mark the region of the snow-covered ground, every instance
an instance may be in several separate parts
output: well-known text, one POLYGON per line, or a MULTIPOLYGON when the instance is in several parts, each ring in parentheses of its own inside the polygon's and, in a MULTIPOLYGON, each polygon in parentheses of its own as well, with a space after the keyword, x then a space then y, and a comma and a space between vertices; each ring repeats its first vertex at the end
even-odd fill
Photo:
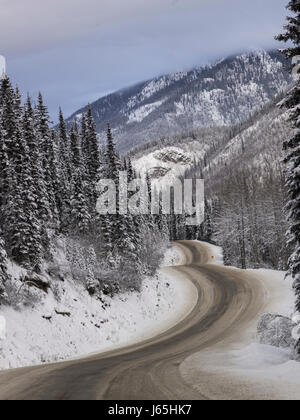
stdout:
MULTIPOLYGON (((126 293, 112 298, 105 296, 102 302, 89 295, 81 284, 76 284, 68 280, 63 283, 63 295, 59 304, 50 290, 41 303, 35 306, 18 310, 6 307, 0 307, 0 369, 5 369, 49 362, 59 361, 128 345, 150 338, 170 328, 174 325, 192 310, 191 302, 195 297, 194 286, 178 278, 171 277, 166 270, 161 270, 155 278, 148 278, 144 280, 141 293, 126 293)), ((180 252, 177 248, 170 248, 166 254, 164 265, 169 266, 179 264, 181 259, 180 252)))

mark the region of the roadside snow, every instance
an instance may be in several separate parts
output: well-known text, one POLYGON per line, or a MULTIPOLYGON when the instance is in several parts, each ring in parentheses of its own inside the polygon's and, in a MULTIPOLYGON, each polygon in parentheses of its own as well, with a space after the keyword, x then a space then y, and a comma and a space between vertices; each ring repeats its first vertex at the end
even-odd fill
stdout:
POLYGON ((210 350, 203 352, 193 356, 193 362, 186 360, 181 366, 181 372, 183 376, 188 382, 193 384, 200 392, 204 391, 209 398, 231 400, 229 399, 282 400, 300 400, 300 363, 291 360, 291 350, 281 349, 271 346, 253 343, 237 349, 222 350, 218 351, 210 350), (201 379, 205 378, 205 390, 202 388, 201 379))
MULTIPOLYGON (((237 337, 235 343, 220 343, 220 346, 196 353, 184 361, 180 368, 183 377, 189 382, 194 384, 200 391, 201 383, 201 378, 214 378, 218 375, 218 383, 231 384, 238 384, 241 388, 241 396, 247 394, 252 395, 253 389, 257 390, 257 398, 263 398, 300 399, 300 363, 292 360, 292 350, 283 349, 254 342, 257 322, 261 313, 252 322, 242 336, 237 337)), ((293 313, 294 301, 294 296, 292 288, 292 280, 285 277, 285 273, 278 271, 261 269, 262 270, 247 270, 248 273, 260 279, 264 286, 266 302, 263 312, 269 312, 291 317, 293 313)), ((221 255, 220 250, 216 246, 215 253, 221 255)), ((228 399, 232 396, 228 387, 228 399)), ((217 397, 212 389, 212 396, 217 397)), ((212 251, 213 247, 209 245, 212 251)))
MULTIPOLYGON (((191 302, 195 297, 194 286, 180 278, 176 278, 168 273, 168 268, 159 272, 156 278, 147 278, 143 283, 141 293, 127 293, 111 298, 105 295, 102 302, 90 297, 82 285, 66 280, 63 284, 64 291, 59 304, 50 290, 43 301, 34 307, 24 308, 18 311, 8 307, 0 307, 0 369, 5 369, 49 362, 61 361, 66 359, 126 346, 152 337, 170 328, 192 310, 191 302)), ((181 258, 177 247, 168 250, 165 262, 169 265, 179 263, 181 258)))

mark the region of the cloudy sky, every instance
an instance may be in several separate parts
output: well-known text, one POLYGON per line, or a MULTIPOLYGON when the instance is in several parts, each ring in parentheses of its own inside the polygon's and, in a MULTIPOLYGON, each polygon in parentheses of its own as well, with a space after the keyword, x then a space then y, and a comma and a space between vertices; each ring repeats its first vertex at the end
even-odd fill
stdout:
POLYGON ((110 92, 167 72, 180 70, 207 63, 232 53, 251 48, 272 48, 278 46, 272 37, 281 30, 286 15, 285 6, 288 0, 107 0, 0 0, 0 53, 6 57, 8 74, 24 93, 35 95, 41 90, 49 107, 52 117, 56 118, 57 108, 61 106, 67 116, 82 106, 110 92))

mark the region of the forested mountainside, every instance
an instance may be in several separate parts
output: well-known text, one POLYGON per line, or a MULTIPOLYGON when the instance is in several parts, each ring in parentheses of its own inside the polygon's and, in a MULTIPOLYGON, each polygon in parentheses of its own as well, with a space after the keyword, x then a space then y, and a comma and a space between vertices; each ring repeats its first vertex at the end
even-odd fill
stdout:
POLYGON ((289 136, 291 129, 286 119, 286 114, 275 105, 281 97, 277 97, 274 101, 270 102, 245 123, 229 127, 221 127, 205 128, 155 140, 134 150, 131 154, 135 168, 143 173, 147 173, 161 185, 168 184, 173 177, 205 178, 206 213, 205 224, 194 231, 184 228, 184 218, 180 217, 174 218, 175 225, 171 231, 174 235, 173 239, 190 239, 191 235, 203 240, 211 240, 224 248, 226 262, 242 267, 270 267, 282 269, 286 267, 289 251, 286 245, 285 234, 287 227, 284 211, 284 204, 286 200, 282 144, 282 139, 289 136))
MULTIPOLYGON (((165 75, 109 95, 91 104, 92 113, 101 142, 105 140, 106 123, 110 121, 118 149, 122 152, 127 152, 136 146, 161 136, 169 135, 202 127, 226 125, 232 125, 245 121, 257 110, 267 103, 277 94, 285 88, 291 80, 290 76, 285 68, 287 64, 282 55, 276 52, 256 51, 226 58, 213 65, 204 67, 197 67, 189 71, 165 75)), ((68 122, 80 121, 82 114, 87 111, 87 107, 76 112, 69 118, 68 122)))

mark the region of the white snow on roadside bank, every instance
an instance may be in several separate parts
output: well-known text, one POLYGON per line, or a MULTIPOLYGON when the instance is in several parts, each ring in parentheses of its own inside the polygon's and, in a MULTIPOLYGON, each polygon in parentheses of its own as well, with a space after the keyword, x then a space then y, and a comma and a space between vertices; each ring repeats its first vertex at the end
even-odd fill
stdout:
MULTIPOLYGON (((58 305, 51 291, 42 303, 33 308, 23 308, 21 312, 4 306, 0 308, 0 315, 6 324, 6 332, 2 331, 0 339, 0 369, 5 369, 57 361, 121 347, 148 339, 170 328, 182 319, 192 308, 191 301, 195 295, 194 286, 180 278, 170 275, 167 269, 159 272, 156 278, 148 278, 144 280, 141 293, 125 293, 113 298, 105 297, 105 306, 99 301, 89 296, 82 286, 68 281, 64 283, 65 292, 61 301, 58 305)), ((181 258, 177 248, 168 249, 166 259, 167 265, 175 265, 181 258)))

